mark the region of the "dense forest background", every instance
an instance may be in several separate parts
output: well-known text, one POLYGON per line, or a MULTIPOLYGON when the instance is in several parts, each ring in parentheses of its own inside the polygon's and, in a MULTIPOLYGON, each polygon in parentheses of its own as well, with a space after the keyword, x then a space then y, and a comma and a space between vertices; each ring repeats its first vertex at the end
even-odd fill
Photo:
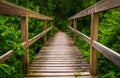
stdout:
MULTIPOLYGON (((22 54, 27 50, 23 50, 21 46, 20 31, 20 18, 15 16, 11 16, 2 14, 0 16, 0 33, 1 31, 0 38, 1 41, 0 46, 0 55, 1 55, 8 51, 12 49, 14 50, 14 54, 11 56, 12 57, 5 62, 8 64, 0 64, 0 78, 22 78, 23 76, 21 69, 22 71, 22 66, 21 59, 20 61, 22 54), (16 55, 17 53, 17 57, 16 55)), ((54 34, 58 29, 62 31, 66 32, 67 28, 67 21, 68 17, 69 17, 86 8, 95 3, 99 1, 100 0, 6 0, 19 5, 25 7, 39 13, 53 17, 54 17, 55 21, 55 26, 53 30, 52 34, 48 34, 48 38, 54 34)), ((120 53, 120 23, 119 25, 120 19, 120 8, 116 8, 118 9, 114 9, 100 13, 99 35, 99 42, 116 51, 120 53)), ((118 67, 109 60, 104 57, 103 55, 99 54, 98 55, 98 74, 99 78, 119 78, 120 76, 120 68, 118 67)), ((29 38, 31 38, 43 31, 43 21, 39 19, 29 18, 29 38)), ((90 20, 91 22, 90 16, 88 16, 78 19, 78 30, 87 35, 90 36, 90 20)), ((83 53, 89 63, 89 58, 90 46, 83 40, 79 37, 77 39, 77 45, 81 52, 83 53)), ((30 47, 30 61, 36 58, 37 58, 36 54, 43 45, 43 41, 44 40, 40 39, 30 47)), ((50 25, 49 20, 47 26, 48 28, 50 25)))

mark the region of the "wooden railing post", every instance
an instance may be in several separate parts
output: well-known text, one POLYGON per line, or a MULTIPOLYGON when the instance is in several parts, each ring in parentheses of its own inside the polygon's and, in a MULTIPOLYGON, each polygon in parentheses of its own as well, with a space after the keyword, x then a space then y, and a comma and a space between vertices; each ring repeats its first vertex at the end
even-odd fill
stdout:
POLYGON ((99 19, 99 15, 97 12, 96 14, 92 14, 91 17, 91 39, 90 52, 90 71, 91 75, 96 75, 97 65, 97 50, 96 49, 92 47, 92 42, 93 40, 96 41, 98 40, 98 31, 99 19))
MULTIPOLYGON (((53 23, 53 21, 51 21, 50 24, 50 26, 54 26, 53 23)), ((51 29, 51 35, 53 35, 53 29, 51 29)))
POLYGON ((69 25, 69 20, 67 20, 67 33, 69 33, 69 27, 68 29, 69 25))
MULTIPOLYGON (((45 34, 44 37, 44 45, 48 44, 47 43, 47 34, 45 34)), ((47 20, 44 20, 44 30, 46 30, 47 26, 47 20)))
MULTIPOLYGON (((69 25, 71 28, 72 24, 72 20, 69 20, 69 25)), ((70 36, 72 36, 72 31, 69 29, 70 36)))
MULTIPOLYGON (((74 19, 74 29, 78 30, 77 29, 77 21, 78 20, 74 19)), ((77 37, 76 32, 74 32, 74 44, 76 44, 76 41, 77 37)))
POLYGON ((22 57, 22 61, 23 65, 22 69, 23 67, 23 73, 27 73, 28 72, 29 62, 29 53, 28 49, 29 51, 28 42, 28 17, 27 16, 25 17, 21 17, 21 35, 22 43, 25 42, 26 42, 26 45, 22 48, 26 48, 28 52, 26 52, 22 57))

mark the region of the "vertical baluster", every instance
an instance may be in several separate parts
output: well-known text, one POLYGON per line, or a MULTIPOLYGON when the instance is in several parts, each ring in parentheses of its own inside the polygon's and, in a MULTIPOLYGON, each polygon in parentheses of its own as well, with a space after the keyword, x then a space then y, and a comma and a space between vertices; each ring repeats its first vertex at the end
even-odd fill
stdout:
MULTIPOLYGON (((48 44, 47 43, 47 34, 45 34, 44 37, 44 45, 48 44)), ((44 30, 46 30, 47 26, 47 20, 44 20, 44 30)))
MULTIPOLYGON (((77 21, 78 20, 74 19, 74 29, 78 30, 77 29, 77 21)), ((77 36, 75 32, 74 33, 74 44, 76 44, 76 42, 77 36)))
POLYGON ((26 45, 22 48, 26 48, 28 52, 26 52, 22 57, 22 61, 23 65, 22 69, 23 67, 23 73, 27 73, 28 72, 29 62, 29 53, 28 49, 29 51, 28 40, 28 17, 27 16, 25 17, 21 17, 21 35, 22 43, 25 42, 26 42, 26 45))
MULTIPOLYGON (((72 20, 69 20, 69 25, 71 28, 72 24, 72 20)), ((70 33, 70 36, 72 36, 72 32, 69 28, 70 32, 69 30, 70 33)))
POLYGON ((90 52, 90 71, 91 75, 96 75, 97 65, 97 50, 96 49, 92 47, 92 42, 93 40, 96 41, 98 40, 98 32, 99 18, 99 14, 98 13, 96 14, 92 14, 91 17, 91 39, 90 52))

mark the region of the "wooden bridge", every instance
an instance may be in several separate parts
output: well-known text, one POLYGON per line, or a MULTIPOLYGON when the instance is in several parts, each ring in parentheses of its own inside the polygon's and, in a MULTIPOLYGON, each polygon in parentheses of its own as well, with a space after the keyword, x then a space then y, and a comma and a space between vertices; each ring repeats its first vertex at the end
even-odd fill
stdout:
POLYGON ((84 78, 85 76, 85 78, 90 77, 89 68, 89 64, 87 64, 87 63, 82 55, 74 44, 70 37, 66 34, 62 32, 58 32, 54 37, 52 37, 48 43, 48 45, 43 47, 40 51, 38 55, 39 56, 38 59, 34 60, 31 64, 29 70, 30 73, 28 74, 26 78, 32 78, 30 77, 36 78, 34 77, 47 78, 72 78, 77 77, 79 76, 84 78))
MULTIPOLYGON (((54 18, 43 15, 24 8, 11 3, 4 0, 0 0, 0 13, 12 15, 20 17, 21 23, 21 32, 22 44, 23 48, 29 49, 29 45, 30 46, 38 40, 43 37, 44 39, 44 44, 43 48, 39 51, 38 56, 37 60, 36 58, 32 63, 29 63, 29 52, 25 53, 23 56, 22 62, 23 64, 23 73, 25 74, 25 78, 70 78, 96 78, 97 76, 96 69, 97 71, 97 51, 98 51, 117 65, 120 66, 120 54, 110 49, 103 45, 98 42, 98 33, 99 17, 99 13, 114 8, 120 7, 120 0, 101 0, 101 1, 86 9, 80 12, 69 18, 68 19, 68 25, 67 23, 68 31, 70 33, 74 32, 74 41, 66 34, 60 31, 54 35, 55 36, 50 38, 47 43, 47 32, 51 30, 54 26, 54 18), (29 17, 33 18, 42 19, 44 23, 44 31, 39 34, 36 36, 30 39, 28 39, 28 26, 29 28, 28 19, 29 17), (80 17, 89 16, 87 15, 91 15, 91 37, 89 37, 82 33, 77 30, 77 19, 82 18, 80 17), (90 64, 87 63, 82 54, 77 48, 75 45, 76 43, 76 37, 77 35, 84 39, 86 42, 90 44, 90 64), (47 23, 47 21, 51 21, 51 26, 48 28, 46 27, 47 23), (72 24, 74 24, 74 27, 72 27, 72 24), (74 22, 71 21, 73 20, 74 22)), ((0 63, 5 63, 5 60, 9 58, 13 53, 13 50, 11 50, 0 56, 0 63)))

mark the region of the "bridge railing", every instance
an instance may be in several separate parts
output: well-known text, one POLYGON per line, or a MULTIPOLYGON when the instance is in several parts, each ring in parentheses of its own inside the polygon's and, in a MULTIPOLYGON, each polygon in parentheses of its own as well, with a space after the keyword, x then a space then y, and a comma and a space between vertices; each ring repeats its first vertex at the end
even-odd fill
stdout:
MULTIPOLYGON (((37 40, 44 36, 44 45, 46 45, 47 39, 47 32, 51 30, 53 27, 53 22, 54 18, 43 15, 35 12, 28 9, 26 9, 22 7, 18 6, 14 4, 4 0, 0 0, 0 13, 5 14, 12 15, 20 17, 21 27, 21 36, 22 42, 21 40, 23 48, 29 49, 29 46, 36 42, 37 40), (29 38, 28 35, 28 30, 29 26, 28 23, 28 19, 29 17, 33 18, 37 18, 43 20, 44 24, 44 31, 34 37, 30 39, 27 38, 29 38), (50 26, 47 30, 47 22, 48 20, 51 21, 51 28, 50 26)), ((26 73, 27 73, 29 64, 29 52, 27 52, 27 53, 23 55, 22 61, 23 65, 23 72, 26 73)), ((1 56, 0 57, 0 63, 5 63, 6 59, 8 59, 13 52, 13 50, 11 50, 7 52, 1 56)), ((29 51, 28 49, 27 51, 29 51)))
POLYGON ((119 53, 114 51, 107 47, 103 45, 98 42, 98 33, 99 17, 99 13, 100 13, 107 10, 115 8, 120 7, 120 0, 102 0, 92 6, 74 15, 69 18, 68 19, 68 28, 74 32, 74 43, 76 43, 76 35, 80 36, 82 38, 88 43, 90 44, 90 71, 91 75, 96 75, 97 63, 97 51, 98 51, 103 54, 103 55, 109 59, 113 62, 120 67, 120 55, 119 53), (91 15, 91 37, 89 37, 82 33, 77 30, 77 19, 81 17, 87 16, 90 15, 91 15), (73 29, 71 25, 73 24, 72 23, 71 24, 72 20, 74 20, 74 27, 73 29))

